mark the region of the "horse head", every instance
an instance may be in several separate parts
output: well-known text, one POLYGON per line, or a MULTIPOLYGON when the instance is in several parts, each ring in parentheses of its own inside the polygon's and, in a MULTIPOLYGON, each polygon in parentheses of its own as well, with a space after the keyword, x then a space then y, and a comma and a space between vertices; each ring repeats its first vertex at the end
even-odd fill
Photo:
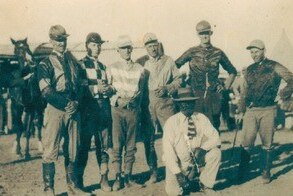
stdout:
POLYGON ((14 53, 17 57, 22 59, 27 60, 27 54, 31 57, 32 57, 32 53, 27 42, 27 38, 26 38, 22 40, 15 40, 11 38, 11 41, 14 46, 14 53))

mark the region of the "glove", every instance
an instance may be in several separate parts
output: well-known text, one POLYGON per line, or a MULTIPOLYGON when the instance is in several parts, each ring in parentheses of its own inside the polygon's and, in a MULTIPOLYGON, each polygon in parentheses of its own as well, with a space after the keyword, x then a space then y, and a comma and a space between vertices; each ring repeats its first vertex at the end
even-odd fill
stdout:
POLYGON ((238 125, 241 124, 241 123, 243 119, 243 115, 245 115, 241 112, 242 113, 235 114, 235 120, 238 125))
POLYGON ((175 87, 171 85, 172 86, 167 87, 167 92, 169 96, 173 97, 175 94, 176 92, 177 94, 177 88, 175 88, 175 87))
POLYGON ((31 73, 27 74, 24 78, 23 76, 23 80, 27 80, 31 78, 34 74, 35 73, 31 73))
POLYGON ((68 102, 67 106, 65 108, 66 113, 71 117, 72 116, 77 112, 78 106, 78 102, 76 101, 71 101, 69 102, 68 102))
POLYGON ((282 101, 281 105, 280 103, 280 108, 285 111, 289 111, 289 112, 293 111, 293 98, 290 98, 290 99, 282 101))
POLYGON ((201 148, 196 148, 194 151, 194 155, 196 160, 199 167, 203 167, 205 164, 205 156, 207 152, 207 151, 201 148))
POLYGON ((168 94, 168 90, 166 86, 160 86, 162 87, 158 87, 155 91, 155 95, 160 98, 166 96, 168 94))
POLYGON ((107 96, 109 96, 113 94, 113 88, 109 85, 105 85, 102 93, 107 96))
POLYGON ((94 94, 103 94, 105 88, 104 85, 100 84, 96 85, 94 87, 94 94))
POLYGON ((185 190, 189 188, 190 185, 189 182, 188 178, 181 172, 177 174, 176 173, 176 177, 178 182, 180 186, 181 187, 185 190))
POLYGON ((225 87, 221 85, 218 85, 217 88, 217 93, 221 93, 224 89, 225 91, 225 87))

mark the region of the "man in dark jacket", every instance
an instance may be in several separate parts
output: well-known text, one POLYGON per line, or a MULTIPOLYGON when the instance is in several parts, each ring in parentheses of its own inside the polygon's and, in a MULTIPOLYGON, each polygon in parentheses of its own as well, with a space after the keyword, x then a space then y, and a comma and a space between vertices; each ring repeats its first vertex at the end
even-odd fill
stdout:
POLYGON ((220 123, 221 99, 221 92, 225 89, 229 89, 234 80, 237 73, 236 69, 231 63, 226 55, 221 49, 214 47, 211 43, 211 37, 213 33, 211 26, 207 21, 202 21, 197 24, 196 28, 198 35, 200 39, 200 45, 189 49, 181 56, 175 61, 178 68, 179 68, 189 61, 190 73, 190 85, 194 91, 196 95, 200 97, 196 105, 196 111, 203 113, 208 117, 216 129, 219 129, 220 123), (221 83, 218 77, 219 75, 219 68, 220 64, 229 74, 229 76, 226 81, 224 87, 221 83))
POLYGON ((80 187, 83 187, 83 176, 88 158, 88 152, 90 149, 92 135, 95 139, 96 151, 96 158, 100 169, 101 179, 100 185, 102 190, 107 192, 111 191, 108 181, 108 173, 109 171, 108 166, 109 158, 108 151, 109 144, 108 140, 111 127, 111 108, 108 94, 111 93, 112 89, 108 84, 106 73, 106 66, 100 62, 98 58, 101 51, 101 45, 106 41, 103 41, 98 33, 89 33, 86 39, 86 44, 87 54, 81 61, 81 65, 84 72, 86 82, 84 85, 85 93, 81 103, 82 107, 81 114, 82 125, 81 140, 81 147, 78 154, 78 162, 79 172, 78 179, 80 187))
POLYGON ((53 51, 47 58, 40 62, 38 69, 38 74, 39 86, 42 94, 48 103, 45 110, 44 121, 44 131, 43 142, 44 146, 43 161, 43 169, 44 193, 50 195, 54 195, 54 189, 55 161, 57 161, 60 141, 63 136, 64 138, 64 143, 63 147, 64 159, 68 189, 68 194, 79 195, 85 194, 77 185, 76 176, 76 156, 79 148, 80 126, 80 116, 78 108, 79 104, 80 88, 80 68, 78 62, 69 51, 66 50, 67 44, 67 39, 68 35, 65 30, 61 25, 55 25, 50 28, 49 34, 51 43, 53 47, 53 51))
POLYGON ((246 49, 250 50, 251 56, 254 61, 247 69, 245 75, 242 89, 239 110, 241 112, 238 116, 242 117, 244 112, 245 112, 243 119, 243 127, 244 137, 242 142, 241 157, 241 161, 239 167, 239 180, 242 181, 244 176, 247 172, 248 166, 250 159, 249 151, 254 144, 256 137, 258 131, 262 142, 263 153, 262 151, 262 177, 265 184, 269 183, 271 179, 270 171, 272 160, 272 147, 274 131, 274 121, 276 113, 276 104, 275 100, 277 95, 281 80, 282 79, 288 83, 286 87, 280 91, 280 98, 285 101, 291 98, 293 90, 293 75, 289 70, 279 63, 265 57, 265 44, 260 40, 253 40, 246 49))

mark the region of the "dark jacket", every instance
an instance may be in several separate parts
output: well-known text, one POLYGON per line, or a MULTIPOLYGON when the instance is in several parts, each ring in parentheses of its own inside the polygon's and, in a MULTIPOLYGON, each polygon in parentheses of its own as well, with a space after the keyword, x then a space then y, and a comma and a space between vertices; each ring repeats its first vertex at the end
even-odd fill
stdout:
POLYGON ((218 85, 222 85, 218 78, 219 74, 219 68, 220 64, 229 74, 237 74, 235 67, 231 63, 228 58, 223 51, 218 48, 214 47, 211 45, 205 48, 201 46, 193 47, 187 50, 183 55, 178 58, 175 62, 178 68, 182 66, 187 62, 189 62, 190 72, 190 83, 191 87, 195 90, 206 90, 206 75, 208 78, 209 90, 216 91, 218 85))

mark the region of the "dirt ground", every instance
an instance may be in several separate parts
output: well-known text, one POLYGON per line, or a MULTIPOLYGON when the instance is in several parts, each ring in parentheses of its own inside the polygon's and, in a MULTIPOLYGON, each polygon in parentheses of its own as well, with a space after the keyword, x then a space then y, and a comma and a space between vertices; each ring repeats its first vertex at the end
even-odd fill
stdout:
MULTIPOLYGON (((222 146, 222 161, 215 188, 216 192, 211 195, 234 195, 264 196, 279 195, 293 195, 293 139, 293 131, 283 130, 275 132, 275 146, 273 166, 272 172, 273 176, 273 181, 267 185, 263 185, 261 181, 260 172, 258 168, 260 159, 259 157, 260 145, 256 146, 252 156, 251 168, 246 181, 243 185, 235 185, 235 177, 239 160, 239 143, 241 139, 241 132, 239 132, 237 139, 237 146, 231 159, 231 150, 234 134, 234 132, 225 132, 221 134, 222 146)), ((11 154, 11 148, 15 135, 0 135, 0 195, 42 195, 42 190, 41 155, 37 150, 37 138, 31 139, 31 153, 32 157, 29 161, 22 158, 18 158, 11 154)), ((105 193, 100 190, 99 181, 99 172, 93 150, 90 153, 88 165, 85 174, 85 187, 95 195, 160 195, 166 195, 164 188, 164 165, 161 159, 161 138, 156 140, 156 147, 159 158, 159 166, 160 182, 153 185, 136 187, 119 191, 114 193, 105 193)), ((136 156, 136 161, 134 165, 134 170, 135 178, 139 184, 144 184, 148 177, 147 167, 144 155, 144 148, 142 142, 137 143, 138 150, 136 156)), ((67 195, 66 188, 64 167, 63 166, 63 158, 61 155, 56 165, 55 188, 56 193, 63 196, 67 195)), ((111 183, 113 183, 114 175, 110 167, 110 174, 111 183)), ((22 138, 22 145, 24 149, 24 138, 22 138)), ((193 193, 190 195, 202 195, 199 193, 193 193)), ((257 144, 260 144, 258 138, 257 144)))

